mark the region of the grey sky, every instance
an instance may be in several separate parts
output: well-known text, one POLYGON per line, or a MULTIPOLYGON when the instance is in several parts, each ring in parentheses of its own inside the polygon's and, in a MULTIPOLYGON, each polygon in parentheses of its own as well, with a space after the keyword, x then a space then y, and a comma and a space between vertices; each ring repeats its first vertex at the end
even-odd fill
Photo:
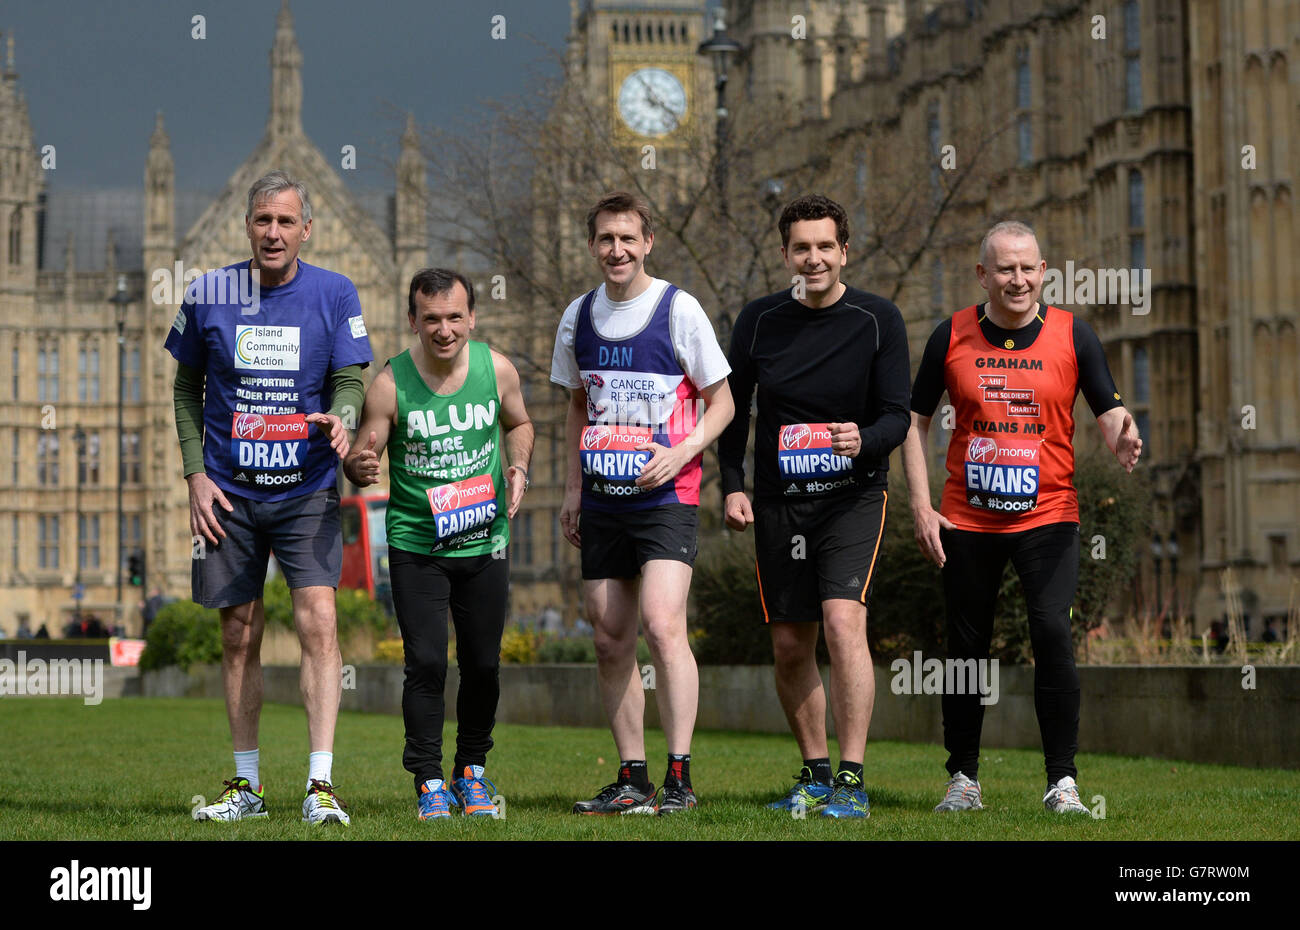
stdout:
MULTIPOLYGON (((45 174, 48 189, 140 188, 155 111, 162 109, 171 141, 178 190, 219 191, 261 138, 269 107, 269 54, 279 2, 272 0, 47 0, 0 6, 0 30, 15 37, 15 63, 27 101, 36 145, 55 144, 58 168, 45 174), (191 17, 206 16, 206 39, 191 39, 191 17)), ((538 75, 559 76, 558 60, 537 41, 559 53, 568 30, 568 0, 493 0, 458 3, 438 0, 291 0, 298 43, 303 55, 304 130, 336 166, 343 144, 357 146, 357 172, 341 172, 353 187, 388 187, 393 183, 381 157, 392 157, 408 109, 420 125, 472 125, 479 101, 524 95, 538 75), (491 39, 492 16, 505 15, 507 39, 491 39)))

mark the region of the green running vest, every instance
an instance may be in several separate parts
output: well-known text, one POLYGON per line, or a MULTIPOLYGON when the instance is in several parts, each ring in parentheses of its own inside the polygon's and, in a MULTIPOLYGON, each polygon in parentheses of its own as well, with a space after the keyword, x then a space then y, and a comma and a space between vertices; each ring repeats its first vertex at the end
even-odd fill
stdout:
POLYGON ((386 517, 388 545, 405 551, 459 557, 477 556, 505 549, 509 540, 509 524, 506 516, 508 496, 500 457, 500 400, 490 348, 484 342, 467 342, 470 363, 464 384, 451 395, 434 394, 420 375, 408 350, 389 360, 395 381, 397 406, 396 422, 387 445, 390 468, 390 494, 386 517))

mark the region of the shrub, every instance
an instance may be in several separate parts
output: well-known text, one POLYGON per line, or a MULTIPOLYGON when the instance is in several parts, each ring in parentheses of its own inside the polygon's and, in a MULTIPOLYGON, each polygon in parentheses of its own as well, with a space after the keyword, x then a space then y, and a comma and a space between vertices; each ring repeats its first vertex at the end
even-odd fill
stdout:
POLYGON ((752 530, 742 534, 725 532, 711 537, 702 537, 692 582, 693 618, 693 638, 697 661, 703 664, 730 664, 761 665, 773 662, 770 635, 763 621, 754 562, 754 535, 752 530))
POLYGON ((219 615, 216 610, 203 608, 192 601, 176 601, 161 608, 151 624, 145 649, 139 663, 141 669, 147 671, 177 664, 184 671, 191 665, 220 662, 222 653, 219 615))
MULTIPOLYGON (((360 629, 367 629, 381 635, 395 631, 395 620, 366 591, 358 589, 338 588, 335 595, 338 634, 341 641, 360 629)), ((264 609, 268 626, 275 625, 291 631, 295 630, 291 592, 283 576, 278 575, 265 584, 263 595, 264 609)))
POLYGON ((534 634, 520 627, 512 627, 505 630, 502 637, 500 655, 503 664, 531 664, 537 661, 537 639, 534 634))

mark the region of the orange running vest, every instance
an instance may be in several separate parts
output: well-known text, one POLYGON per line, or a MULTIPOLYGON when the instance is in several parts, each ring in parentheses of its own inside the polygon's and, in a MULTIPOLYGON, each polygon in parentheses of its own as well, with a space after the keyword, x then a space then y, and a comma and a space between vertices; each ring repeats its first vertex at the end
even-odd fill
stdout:
POLYGON ((955 313, 944 368, 945 387, 955 410, 955 427, 947 453, 948 477, 943 490, 940 512, 961 530, 1009 534, 1056 522, 1079 522, 1077 495, 1072 483, 1074 468, 1074 404, 1078 389, 1078 366, 1073 344, 1073 314, 1048 306, 1042 328, 1030 348, 1014 351, 989 343, 979 326, 979 306, 972 306, 955 313))

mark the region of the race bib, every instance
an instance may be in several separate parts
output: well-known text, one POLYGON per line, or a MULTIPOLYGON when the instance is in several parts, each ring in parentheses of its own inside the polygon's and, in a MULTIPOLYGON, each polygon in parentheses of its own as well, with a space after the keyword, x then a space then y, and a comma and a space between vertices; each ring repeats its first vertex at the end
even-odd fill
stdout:
POLYGON ((435 535, 439 543, 477 531, 485 537, 497 514, 496 491, 491 475, 482 475, 431 488, 426 490, 434 520, 435 535))
POLYGON ((633 484, 653 455, 653 451, 636 451, 636 447, 652 441, 655 434, 647 427, 595 425, 584 428, 580 442, 580 458, 584 476, 591 478, 590 488, 593 492, 610 496, 626 496, 642 491, 633 484))
POLYGON ((303 483, 305 459, 308 447, 308 425, 303 414, 267 415, 236 411, 232 416, 231 450, 232 482, 246 487, 274 490, 291 488, 303 483))
POLYGON ((829 423, 802 423, 781 426, 778 439, 778 467, 780 476, 785 480, 807 481, 836 476, 852 471, 853 463, 849 457, 833 453, 829 423))
POLYGON ((967 502, 972 508, 1010 514, 1029 512, 1037 506, 1039 483, 1039 466, 1040 442, 978 436, 970 439, 965 455, 964 466, 967 502))

